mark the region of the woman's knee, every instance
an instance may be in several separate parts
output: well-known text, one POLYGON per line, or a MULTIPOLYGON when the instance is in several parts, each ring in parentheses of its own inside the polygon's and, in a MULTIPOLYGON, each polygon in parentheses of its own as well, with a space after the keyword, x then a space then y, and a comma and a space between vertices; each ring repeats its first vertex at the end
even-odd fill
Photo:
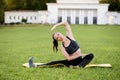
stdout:
POLYGON ((93 53, 89 53, 91 54, 86 55, 85 58, 91 60, 95 57, 94 56, 93 53))

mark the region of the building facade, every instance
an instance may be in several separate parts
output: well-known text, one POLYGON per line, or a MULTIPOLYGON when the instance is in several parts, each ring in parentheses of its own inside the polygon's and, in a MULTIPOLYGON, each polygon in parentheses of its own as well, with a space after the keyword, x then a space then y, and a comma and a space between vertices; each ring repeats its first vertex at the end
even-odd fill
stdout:
POLYGON ((99 0, 57 0, 56 2, 58 3, 47 3, 47 11, 9 11, 5 12, 5 23, 17 22, 21 22, 22 18, 27 19, 27 23, 44 23, 42 24, 47 23, 52 24, 57 23, 63 21, 67 21, 71 24, 120 24, 120 14, 116 12, 117 13, 113 12, 109 12, 108 9, 109 4, 101 4, 100 5, 99 0))
POLYGON ((46 23, 46 20, 49 13, 46 11, 6 11, 5 14, 5 23, 22 23, 22 19, 26 19, 27 21, 27 23, 44 23, 42 24, 46 23))

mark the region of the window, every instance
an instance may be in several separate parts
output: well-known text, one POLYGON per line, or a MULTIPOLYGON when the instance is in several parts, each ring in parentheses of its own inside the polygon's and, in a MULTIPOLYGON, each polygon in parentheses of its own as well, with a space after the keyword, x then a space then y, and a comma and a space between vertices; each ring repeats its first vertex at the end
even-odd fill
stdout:
POLYGON ((32 21, 32 16, 30 18, 32 21))
POLYGON ((20 18, 20 16, 18 16, 18 21, 20 18))
POLYGON ((10 21, 12 18, 10 15, 9 17, 10 21))
POLYGON ((97 24, 97 17, 93 17, 93 24, 97 24))
POLYGON ((16 17, 14 15, 14 21, 16 17))
POLYGON ((75 12, 75 24, 79 24, 79 9, 76 9, 75 12))
POLYGON ((70 25, 71 23, 71 17, 69 16, 67 16, 67 21, 70 25))
POLYGON ((62 22, 62 17, 60 15, 58 18, 58 23, 61 22, 62 22))
POLYGON ((88 24, 88 17, 84 17, 84 24, 88 24))
POLYGON ((76 17, 75 19, 75 23, 78 24, 79 24, 79 17, 76 17))
POLYGON ((93 10, 93 24, 97 24, 97 10, 93 10))
POLYGON ((67 16, 66 14, 67 18, 67 21, 70 25, 71 23, 71 11, 72 10, 68 9, 66 11, 67 16))
POLYGON ((58 11, 58 23, 61 22, 62 22, 62 10, 60 8, 58 11))
POLYGON ((34 20, 36 20, 37 19, 35 15, 34 20))
POLYGON ((88 9, 85 9, 84 12, 84 24, 88 24, 88 9))

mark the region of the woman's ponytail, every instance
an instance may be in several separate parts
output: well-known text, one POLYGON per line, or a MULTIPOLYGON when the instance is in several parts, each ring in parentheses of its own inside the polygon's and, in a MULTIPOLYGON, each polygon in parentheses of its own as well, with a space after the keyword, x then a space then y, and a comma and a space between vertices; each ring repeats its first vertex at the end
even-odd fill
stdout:
POLYGON ((53 39, 53 51, 56 51, 57 53, 58 49, 58 41, 54 39, 54 36, 55 32, 52 37, 53 39))

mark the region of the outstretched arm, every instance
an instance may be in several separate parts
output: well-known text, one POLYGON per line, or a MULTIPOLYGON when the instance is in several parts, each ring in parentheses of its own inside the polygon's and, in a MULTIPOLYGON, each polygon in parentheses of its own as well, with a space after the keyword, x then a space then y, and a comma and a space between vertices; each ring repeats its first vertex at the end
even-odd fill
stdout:
POLYGON ((51 29, 51 31, 55 29, 57 26, 64 25, 66 29, 66 36, 67 36, 72 39, 74 40, 73 34, 70 26, 68 23, 69 22, 61 22, 59 23, 54 25, 51 29))

